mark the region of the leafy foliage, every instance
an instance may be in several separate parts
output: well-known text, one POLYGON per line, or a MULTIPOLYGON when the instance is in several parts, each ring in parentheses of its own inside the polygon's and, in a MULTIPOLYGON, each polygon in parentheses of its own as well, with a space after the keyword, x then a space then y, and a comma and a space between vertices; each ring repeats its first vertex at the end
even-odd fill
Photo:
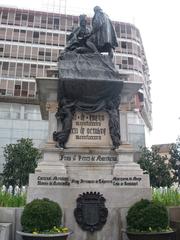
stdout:
POLYGON ((169 161, 171 165, 172 171, 171 171, 174 177, 174 182, 178 182, 180 185, 180 137, 179 137, 176 142, 177 143, 175 143, 170 146, 170 150, 169 151, 170 157, 169 161))
POLYGON ((5 146, 4 151, 5 162, 3 170, 3 183, 7 185, 12 185, 13 187, 16 185, 20 186, 27 185, 28 181, 29 173, 33 173, 35 169, 37 166, 37 161, 40 159, 41 155, 37 148, 33 147, 33 145, 32 140, 27 138, 28 139, 21 138, 23 139, 18 140, 16 144, 10 144, 5 146))
POLYGON ((62 211, 59 205, 55 202, 45 198, 43 199, 36 199, 31 202, 25 206, 21 217, 21 223, 24 231, 27 232, 31 233, 36 232, 49 230, 53 228, 55 226, 60 226, 61 222, 62 215, 62 211))
POLYGON ((151 147, 151 149, 149 149, 146 147, 142 147, 141 150, 141 154, 140 158, 138 162, 140 165, 140 166, 144 171, 144 173, 148 173, 150 176, 150 182, 151 186, 156 187, 163 187, 167 186, 170 187, 173 183, 173 178, 170 173, 171 167, 168 163, 168 159, 167 156, 161 156, 159 153, 159 149, 156 147, 151 147))
POLYGON ((157 203, 144 199, 142 199, 142 200, 134 204, 129 210, 127 215, 127 219, 128 231, 141 232, 148 232, 155 231, 159 232, 163 230, 168 228, 168 214, 167 210, 165 206, 159 203, 157 203))
POLYGON ((179 193, 178 189, 172 188, 154 188, 152 194, 152 198, 154 202, 158 202, 161 203, 166 206, 180 206, 180 191, 179 193))

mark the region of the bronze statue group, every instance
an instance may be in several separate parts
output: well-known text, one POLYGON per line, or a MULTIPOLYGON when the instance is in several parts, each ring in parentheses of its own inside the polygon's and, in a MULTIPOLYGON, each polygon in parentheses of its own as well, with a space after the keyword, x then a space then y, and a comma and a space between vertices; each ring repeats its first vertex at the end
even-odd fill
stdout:
MULTIPOLYGON (((92 26, 87 26, 87 19, 86 15, 79 15, 79 26, 73 29, 71 33, 67 38, 67 44, 64 50, 60 52, 59 61, 63 61, 69 53, 73 56, 75 54, 81 55, 91 54, 96 55, 99 60, 105 67, 107 71, 116 72, 114 65, 112 63, 113 67, 109 64, 104 59, 101 53, 108 53, 108 57, 111 63, 113 59, 113 52, 118 43, 115 30, 112 23, 107 14, 106 15, 98 5, 94 9, 94 15, 92 19, 92 26)), ((55 131, 53 134, 53 138, 57 143, 57 147, 64 148, 67 141, 71 132, 72 126, 72 122, 75 111, 80 111, 82 110, 88 113, 96 111, 92 110, 94 105, 97 111, 101 110, 107 112, 109 116, 109 130, 113 145, 112 149, 118 148, 121 143, 120 129, 119 116, 119 112, 118 108, 120 103, 120 98, 119 94, 108 96, 103 99, 100 104, 97 101, 95 104, 91 102, 85 103, 83 106, 81 101, 79 105, 77 99, 67 99, 62 92, 62 95, 59 99, 59 106, 58 110, 56 114, 57 121, 61 123, 62 128, 61 131, 55 131)), ((63 79, 59 76, 59 81, 63 89, 63 79)), ((94 69, 89 69, 92 71, 94 69)))
POLYGON ((86 15, 80 15, 79 19, 80 25, 74 29, 68 38, 68 43, 65 49, 65 51, 74 51, 78 53, 99 52, 108 52, 109 55, 112 59, 113 55, 113 51, 118 45, 116 34, 111 21, 107 15, 102 10, 99 6, 95 6, 97 7, 94 7, 94 16, 92 19, 92 28, 88 27, 87 24, 87 20, 86 15))

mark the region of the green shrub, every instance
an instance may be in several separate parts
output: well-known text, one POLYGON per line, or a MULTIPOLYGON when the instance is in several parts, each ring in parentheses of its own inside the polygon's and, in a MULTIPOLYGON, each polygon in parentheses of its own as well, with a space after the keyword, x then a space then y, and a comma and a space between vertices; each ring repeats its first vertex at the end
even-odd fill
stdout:
POLYGON ((168 214, 167 210, 165 206, 159 203, 156 203, 152 201, 142 199, 142 200, 134 204, 129 210, 127 215, 127 219, 128 231, 140 232, 144 232, 161 231, 166 230, 168 227, 168 214))
POLYGON ((21 222, 23 229, 23 231, 32 233, 32 232, 36 231, 40 232, 41 231, 48 231, 54 227, 55 226, 60 226, 61 222, 62 215, 62 211, 58 203, 52 201, 44 198, 45 199, 36 199, 31 202, 24 207, 24 210, 21 217, 21 222))

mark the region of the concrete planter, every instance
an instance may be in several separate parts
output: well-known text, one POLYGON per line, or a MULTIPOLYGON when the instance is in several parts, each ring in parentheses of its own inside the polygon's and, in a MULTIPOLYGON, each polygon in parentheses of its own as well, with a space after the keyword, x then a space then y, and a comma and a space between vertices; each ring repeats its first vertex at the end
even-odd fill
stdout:
POLYGON ((168 209, 169 217, 170 221, 180 221, 180 206, 170 206, 172 207, 168 207, 168 209))
POLYGON ((3 223, 11 223, 12 225, 10 232, 10 239, 13 240, 20 240, 20 237, 16 239, 15 236, 16 234, 16 230, 20 230, 21 228, 20 220, 21 214, 23 210, 23 208, 22 207, 18 208, 8 207, 0 207, 0 222, 3 223))
POLYGON ((180 240, 180 206, 176 206, 172 207, 169 207, 168 209, 170 222, 170 226, 174 229, 176 229, 176 240, 180 240))
POLYGON ((129 232, 127 232, 128 239, 131 240, 174 240, 176 239, 175 234, 175 232, 174 231, 171 231, 167 232, 150 232, 144 233, 146 232, 141 233, 129 232))
POLYGON ((49 234, 37 234, 27 233, 19 231, 17 231, 17 235, 18 234, 23 237, 21 238, 24 240, 66 240, 71 233, 70 232, 66 233, 49 234))

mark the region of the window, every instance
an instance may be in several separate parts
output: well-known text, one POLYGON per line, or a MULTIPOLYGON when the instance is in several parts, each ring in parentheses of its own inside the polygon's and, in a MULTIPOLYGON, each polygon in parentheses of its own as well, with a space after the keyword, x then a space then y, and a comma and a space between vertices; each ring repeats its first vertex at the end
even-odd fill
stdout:
POLYGON ((5 45, 4 57, 9 57, 10 55, 10 50, 11 46, 9 45, 5 45))
POLYGON ((137 52, 138 56, 141 56, 141 51, 139 46, 137 46, 137 52))
POLYGON ((19 41, 21 42, 25 42, 26 36, 26 31, 24 30, 20 30, 19 41))
POLYGON ((39 36, 39 32, 33 32, 33 43, 38 43, 39 36))
POLYGON ((40 26, 41 20, 41 16, 40 15, 36 15, 35 17, 34 15, 34 26, 39 28, 40 26))
POLYGON ((29 27, 33 27, 34 17, 34 15, 30 14, 29 13, 28 20, 28 25, 29 27))
POLYGON ((27 20, 27 14, 22 14, 22 20, 25 21, 27 20))
POLYGON ((39 55, 41 56, 44 56, 44 51, 39 51, 39 55))
POLYGON ((6 24, 7 22, 8 16, 8 12, 3 12, 2 17, 2 24, 6 24))
POLYGON ((73 26, 76 25, 78 25, 78 19, 79 21, 78 17, 74 16, 73 19, 73 26))
POLYGON ((51 56, 51 52, 46 52, 45 56, 46 55, 47 56, 51 56))
POLYGON ((28 77, 29 77, 29 75, 30 65, 28 64, 24 64, 23 75, 23 76, 28 77))
POLYGON ((121 33, 125 33, 126 32, 125 29, 125 24, 121 24, 121 33))
POLYGON ((48 17, 48 24, 51 25, 53 24, 53 18, 52 17, 48 17))
POLYGON ((123 57, 122 60, 122 69, 127 69, 127 65, 128 61, 126 57, 123 57))
POLYGON ((51 50, 47 50, 45 54, 45 60, 47 61, 51 61, 51 50))
POLYGON ((58 34, 53 34, 53 45, 59 46, 58 45, 58 34))
POLYGON ((2 19, 7 19, 8 17, 8 12, 3 12, 2 17, 2 19))
POLYGON ((132 50, 132 43, 131 42, 127 42, 127 48, 130 50, 132 50))
POLYGON ((11 53, 11 58, 16 58, 17 56, 17 46, 13 45, 12 44, 11 53))
POLYGON ((65 35, 60 34, 62 35, 60 35, 60 40, 59 45, 61 46, 65 46, 65 35))
POLYGON ((35 83, 34 82, 30 82, 29 85, 29 92, 28 96, 30 97, 34 97, 35 95, 35 83))
POLYGON ((62 16, 61 15, 61 20, 60 24, 61 26, 61 30, 65 30, 66 22, 66 18, 62 16))
POLYGON ((71 30, 70 31, 72 30, 73 22, 72 16, 68 16, 67 21, 67 30, 71 30))
POLYGON ((42 61, 44 61, 44 57, 45 53, 43 48, 40 48, 39 50, 39 54, 38 59, 42 61))
POLYGON ((2 70, 8 70, 9 62, 3 62, 2 66, 2 70))
POLYGON ((25 59, 30 59, 31 55, 31 47, 26 47, 25 52, 25 59))
POLYGON ((125 42, 121 42, 121 48, 127 49, 125 48, 127 48, 127 43, 125 42))
POLYGON ((48 17, 48 23, 47 28, 48 28, 52 29, 53 25, 53 18, 52 17, 48 17))
POLYGON ((24 57, 24 49, 25 47, 23 46, 19 46, 18 53, 18 58, 23 59, 24 57))
POLYGON ((28 94, 28 82, 22 82, 22 87, 21 96, 22 96, 26 97, 28 94))
POLYGON ((53 62, 57 62, 57 57, 58 59, 57 53, 58 55, 58 50, 54 50, 53 48, 52 53, 52 60, 53 62))
POLYGON ((139 30, 136 30, 136 34, 139 39, 140 37, 140 35, 139 30))
POLYGON ((38 69, 37 76, 42 77, 43 75, 43 66, 42 65, 38 65, 38 69))
POLYGON ((15 96, 20 96, 21 86, 21 82, 19 81, 15 81, 14 95, 15 96))
POLYGON ((31 64, 31 66, 30 77, 36 77, 36 65, 35 64, 31 64))
POLYGON ((52 34, 51 33, 47 33, 46 44, 51 45, 52 43, 52 34))
POLYGON ((46 16, 43 15, 41 18, 41 26, 42 28, 46 28, 46 16))
POLYGON ((1 80, 0 83, 0 95, 5 95, 6 94, 6 90, 7 80, 1 80))
POLYGON ((21 17, 21 14, 17 12, 15 18, 15 20, 20 21, 21 17))
POLYGON ((13 25, 14 21, 15 15, 13 12, 9 12, 8 23, 9 25, 13 25))
POLYGON ((115 56, 116 64, 122 63, 121 62, 121 56, 116 56, 118 55, 115 56))
POLYGON ((126 25, 127 33, 127 34, 131 34, 131 26, 130 25, 126 25))
POLYGON ((13 29, 7 29, 6 36, 6 40, 10 40, 11 42, 13 31, 13 29))
POLYGON ((0 45, 0 57, 4 56, 3 55, 4 47, 3 45, 0 45))
POLYGON ((37 48, 32 48, 32 50, 31 59, 36 60, 37 60, 37 57, 38 53, 37 48))
POLYGON ((4 28, 0 28, 0 40, 4 40, 5 39, 5 35, 6 29, 4 28))
POLYGON ((127 64, 127 60, 123 59, 122 62, 122 64, 127 64))
POLYGON ((27 35, 26 42, 28 43, 32 43, 32 39, 33 35, 31 34, 34 32, 30 31, 27 31, 27 35))
POLYGON ((16 64, 17 63, 10 63, 9 71, 9 75, 10 77, 14 77, 15 76, 16 64))
POLYGON ((53 28, 59 30, 59 21, 60 23, 59 18, 54 18, 53 21, 53 28))
POLYGON ((29 13, 28 22, 29 22, 33 23, 34 19, 34 15, 30 14, 29 13))
POLYGON ((133 58, 128 57, 130 58, 128 58, 128 63, 129 65, 133 65, 133 58))
POLYGON ((33 38, 39 38, 39 32, 33 32, 33 38))
POLYGON ((13 96, 14 88, 14 81, 8 80, 7 92, 6 95, 11 96, 13 96))
POLYGON ((18 41, 19 35, 19 30, 18 29, 14 29, 13 37, 13 41, 18 41))
POLYGON ((16 75, 19 77, 22 77, 22 67, 23 67, 22 63, 17 63, 16 75))
POLYGON ((120 38, 120 27, 119 23, 116 23, 115 26, 115 30, 118 38, 119 36, 120 38))

